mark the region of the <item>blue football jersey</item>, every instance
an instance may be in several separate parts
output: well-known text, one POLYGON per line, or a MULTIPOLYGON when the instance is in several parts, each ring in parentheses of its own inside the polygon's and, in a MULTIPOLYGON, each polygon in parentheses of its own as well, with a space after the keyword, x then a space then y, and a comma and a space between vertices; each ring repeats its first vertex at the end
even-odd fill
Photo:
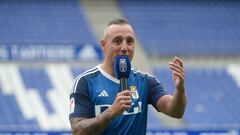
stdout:
MULTIPOLYGON (((163 89, 159 81, 154 77, 148 74, 141 73, 140 70, 132 69, 128 81, 128 87, 131 92, 132 100, 132 108, 128 109, 121 115, 115 118, 102 133, 104 135, 145 135, 146 133, 147 116, 148 104, 152 104, 156 109, 156 104, 159 98, 160 97, 167 94, 167 91, 163 89)), ((120 81, 107 73, 99 65, 94 68, 87 71, 79 75, 75 80, 70 96, 71 105, 69 118, 77 117, 81 117, 92 118, 98 115, 108 108, 113 103, 118 92, 120 92, 120 81)))

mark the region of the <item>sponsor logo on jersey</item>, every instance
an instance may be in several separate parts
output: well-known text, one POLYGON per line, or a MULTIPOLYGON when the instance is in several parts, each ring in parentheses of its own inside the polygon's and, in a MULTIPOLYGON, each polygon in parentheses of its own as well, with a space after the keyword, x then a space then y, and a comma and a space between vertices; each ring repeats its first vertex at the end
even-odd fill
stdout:
POLYGON ((97 96, 102 97, 108 97, 109 96, 107 92, 105 91, 107 90, 102 90, 104 91, 100 91, 102 92, 97 96))
MULTIPOLYGON (((135 106, 131 106, 133 107, 129 109, 124 111, 122 115, 132 115, 137 114, 142 112, 142 102, 140 101, 138 102, 136 102, 135 106)), ((110 104, 104 104, 102 105, 95 105, 95 114, 96 116, 103 112, 111 106, 110 104)))

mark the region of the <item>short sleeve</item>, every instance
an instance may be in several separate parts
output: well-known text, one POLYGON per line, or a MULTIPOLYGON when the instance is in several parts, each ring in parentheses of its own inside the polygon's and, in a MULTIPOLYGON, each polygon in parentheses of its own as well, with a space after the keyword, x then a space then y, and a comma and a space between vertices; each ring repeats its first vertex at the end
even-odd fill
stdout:
POLYGON ((69 119, 75 117, 93 117, 93 106, 90 99, 89 94, 87 80, 83 78, 79 77, 80 78, 76 78, 70 95, 70 110, 69 119))
POLYGON ((148 78, 148 88, 149 96, 148 94, 149 103, 153 105, 153 106, 157 111, 157 102, 160 97, 164 95, 167 95, 168 93, 169 92, 165 90, 158 79, 156 77, 149 75, 148 78))

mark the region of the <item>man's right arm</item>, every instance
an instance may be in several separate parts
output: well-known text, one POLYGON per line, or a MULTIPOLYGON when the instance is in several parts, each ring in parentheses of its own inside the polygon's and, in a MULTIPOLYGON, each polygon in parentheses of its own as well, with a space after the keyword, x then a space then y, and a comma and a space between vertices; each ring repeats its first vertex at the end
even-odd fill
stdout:
POLYGON ((93 135, 100 134, 108 125, 112 120, 114 118, 112 118, 109 110, 107 110, 105 111, 97 116, 98 117, 91 118, 75 117, 70 119, 70 122, 72 130, 73 135, 93 135))
POLYGON ((109 124, 113 119, 124 112, 125 110, 130 108, 131 106, 131 96, 129 91, 127 90, 126 90, 117 94, 117 95, 113 104, 106 110, 104 112, 93 118, 89 118, 77 117, 70 118, 70 122, 72 130, 72 133, 75 135, 93 135, 100 134, 109 124))

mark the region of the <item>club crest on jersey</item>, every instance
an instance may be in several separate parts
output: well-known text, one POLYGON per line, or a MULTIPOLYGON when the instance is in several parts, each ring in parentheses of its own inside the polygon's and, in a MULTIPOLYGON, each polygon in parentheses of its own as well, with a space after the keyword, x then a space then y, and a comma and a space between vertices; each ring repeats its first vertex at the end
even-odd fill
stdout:
POLYGON ((126 59, 120 59, 119 68, 121 73, 122 72, 126 72, 127 70, 127 66, 126 59))
POLYGON ((130 86, 131 95, 133 99, 138 99, 139 97, 138 90, 137 92, 136 86, 130 86))

